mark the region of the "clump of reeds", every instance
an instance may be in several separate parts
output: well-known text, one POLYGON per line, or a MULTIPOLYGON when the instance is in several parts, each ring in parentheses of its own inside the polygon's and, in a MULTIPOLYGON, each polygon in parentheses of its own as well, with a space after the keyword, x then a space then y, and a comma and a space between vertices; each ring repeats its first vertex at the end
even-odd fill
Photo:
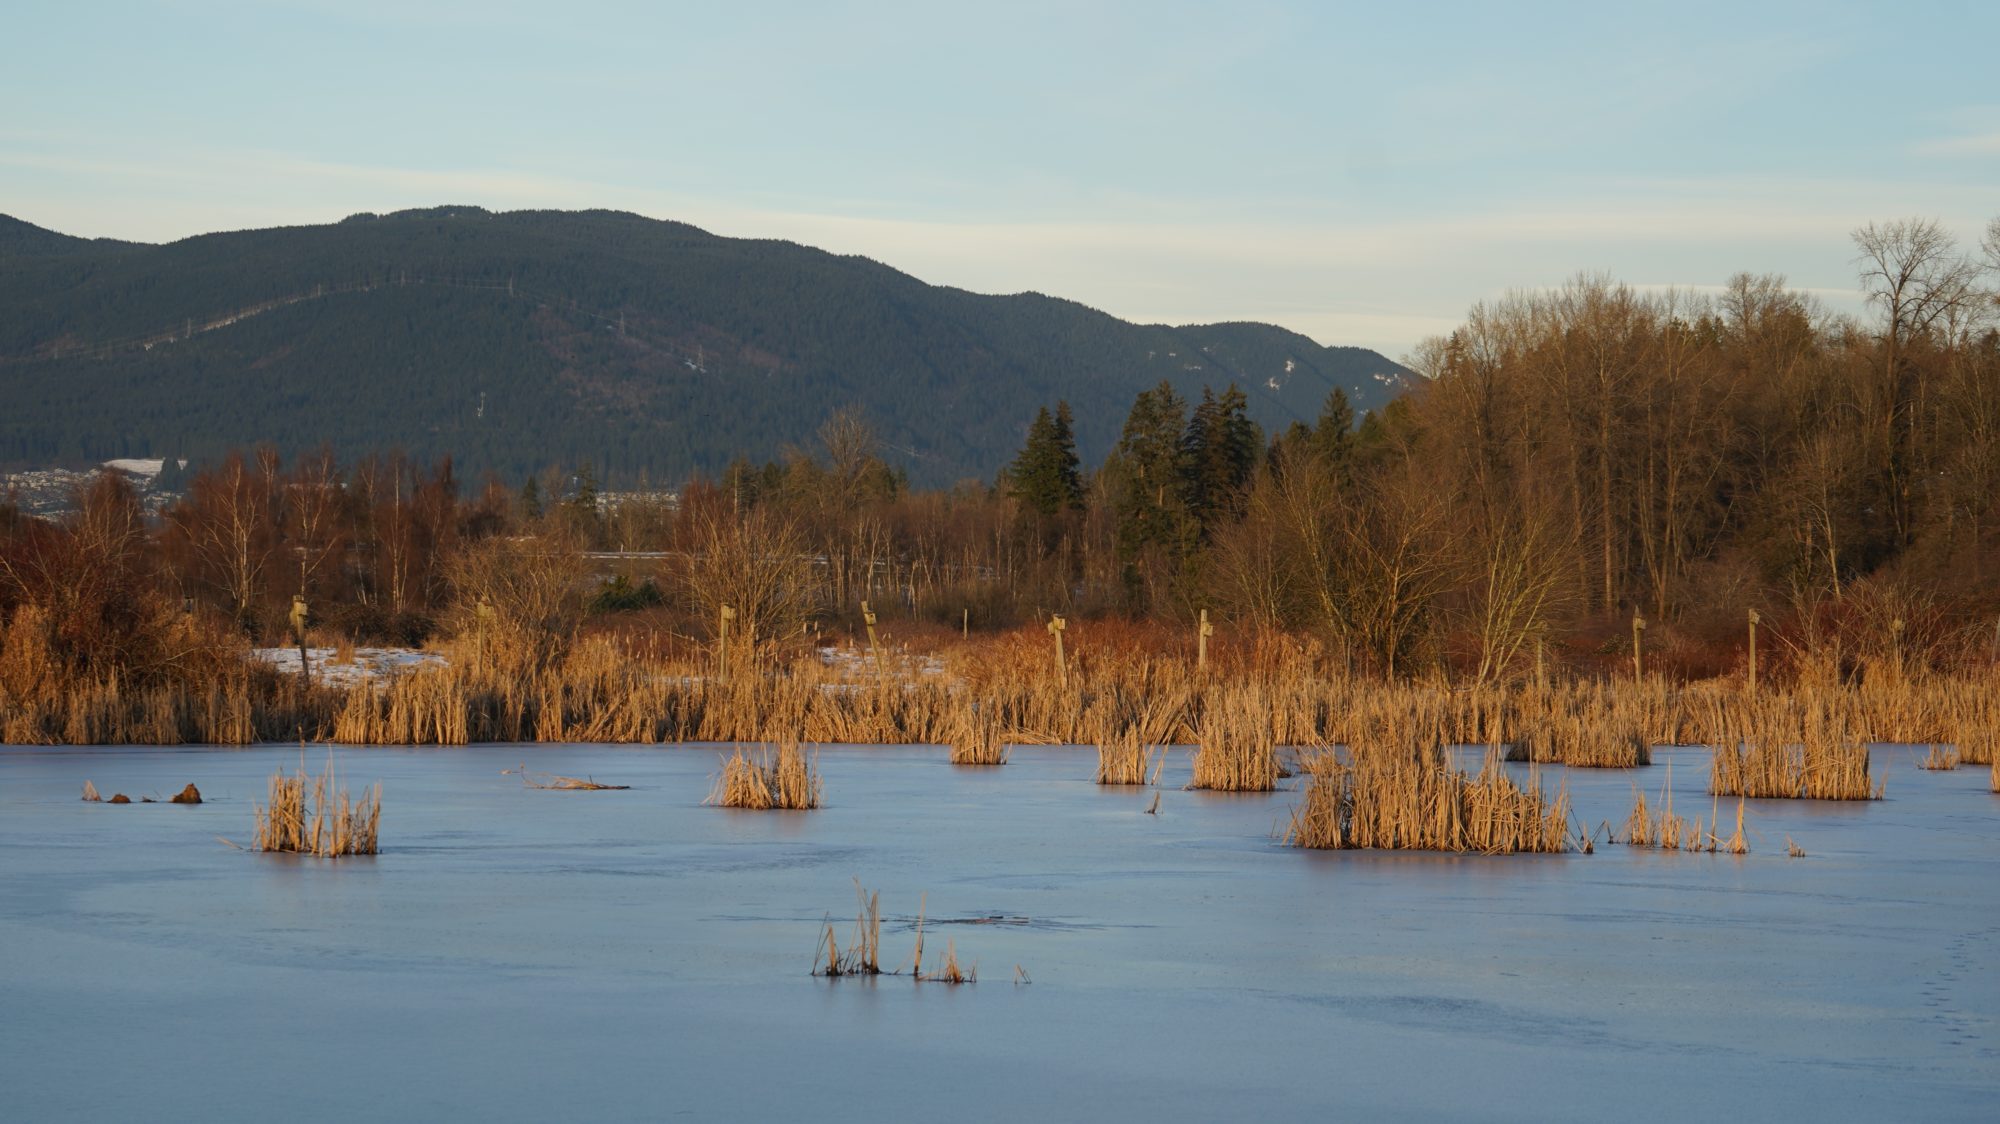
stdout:
POLYGON ((977 982, 976 966, 962 967, 956 957, 954 942, 948 938, 946 952, 937 966, 927 972, 919 970, 915 978, 924 982, 940 982, 952 984, 961 984, 977 982))
POLYGON ((1194 758, 1191 788, 1225 791, 1270 791, 1283 773, 1276 754, 1269 714, 1261 689, 1252 684, 1216 692, 1207 701, 1197 729, 1198 748, 1194 758))
POLYGON ((1960 754, 1958 748, 1933 744, 1929 748, 1929 752, 1919 763, 1920 768, 1931 771, 1948 771, 1957 769, 1960 763, 1960 754))
MULTIPOLYGON (((1153 749, 1143 744, 1136 729, 1128 729, 1118 733, 1102 736, 1098 745, 1098 763, 1094 781, 1101 785, 1145 785, 1153 768, 1153 749)), ((1165 753, 1163 749, 1159 756, 1163 763, 1165 753)))
POLYGON ((295 776, 280 771, 271 778, 268 805, 256 808, 255 851, 302 853, 322 857, 377 854, 382 791, 379 782, 358 800, 351 800, 345 788, 336 789, 332 761, 321 776, 309 777, 302 766, 295 776))
POLYGON ((1883 785, 1870 777, 1869 748, 1854 731, 1848 709, 1837 701, 1810 695, 1744 700, 1729 718, 1711 760, 1710 792, 1744 797, 1846 800, 1880 799, 1883 785))
MULTIPOLYGON (((825 923, 815 951, 813 975, 823 977, 899 975, 900 971, 884 971, 880 961, 881 915, 879 905, 879 892, 871 893, 863 889, 857 878, 855 885, 859 906, 853 940, 844 952, 838 944, 834 927, 830 921, 825 923)), ((916 927, 915 947, 910 969, 911 978, 920 982, 971 983, 976 981, 976 966, 962 966, 956 956, 955 943, 948 939, 945 954, 935 967, 928 970, 924 967, 924 941, 925 899, 921 898, 916 927)))
POLYGON ((716 806, 757 810, 818 808, 822 787, 815 761, 796 742, 779 743, 774 751, 767 745, 756 760, 749 757, 739 748, 724 765, 722 774, 705 802, 716 806))
POLYGON ((1793 841, 1791 837, 1787 834, 1786 839, 1786 852, 1788 857, 1792 858, 1805 857, 1806 853, 1804 849, 1793 841))
MULTIPOLYGON (((1511 716, 1520 730, 1507 755, 1509 761, 1561 763, 1573 767, 1624 768, 1650 765, 1654 731, 1672 724, 1669 699, 1661 689, 1623 685, 1523 691, 1511 716)), ((1488 742, 1500 740, 1496 734, 1488 742)))
MULTIPOLYGON (((871 894, 864 890, 857 879, 855 885, 860 904, 854 939, 845 953, 839 948, 832 922, 827 922, 816 950, 814 975, 830 977, 883 974, 879 959, 881 922, 879 908, 879 891, 871 894)), ((918 941, 918 957, 921 958, 921 926, 918 941)))
POLYGON ((1362 749, 1348 765, 1324 753, 1304 760, 1308 780, 1303 801, 1293 813, 1286 841, 1293 846, 1326 849, 1374 848, 1488 853, 1558 853, 1570 850, 1570 806, 1566 789, 1550 800, 1538 786, 1522 789, 1507 774, 1494 754, 1475 778, 1437 758, 1362 749))
POLYGON ((1633 846, 1693 852, 1748 854, 1744 823, 1745 803, 1739 798, 1734 833, 1727 838, 1720 837, 1719 803, 1712 801, 1711 814, 1706 824, 1698 815, 1692 821, 1673 813, 1670 775, 1662 790, 1662 807, 1657 814, 1651 813, 1643 793, 1635 790, 1635 805, 1627 823, 1625 843, 1633 846))
POLYGON ((101 802, 101 797, 91 781, 85 780, 83 787, 81 800, 85 802, 101 802))
POLYGON ((998 723, 990 718, 968 713, 960 719, 951 742, 949 760, 953 765, 982 766, 996 766, 1005 764, 1008 757, 1008 748, 1001 735, 998 723))

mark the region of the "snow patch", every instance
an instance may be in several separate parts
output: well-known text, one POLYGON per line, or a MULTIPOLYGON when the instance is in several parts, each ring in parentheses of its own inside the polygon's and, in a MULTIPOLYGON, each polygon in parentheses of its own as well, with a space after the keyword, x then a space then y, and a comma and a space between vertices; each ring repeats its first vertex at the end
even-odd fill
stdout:
MULTIPOLYGON (((337 650, 332 648, 306 648, 314 684, 344 687, 377 682, 420 669, 445 667, 448 663, 441 654, 405 648, 365 648, 354 648, 352 662, 336 662, 337 650)), ((282 674, 298 675, 300 667, 299 649, 295 646, 258 648, 252 650, 252 658, 271 665, 282 674)))
POLYGON ((130 458, 122 458, 104 461, 102 467, 144 479, 149 481, 160 474, 164 467, 164 459, 130 458))

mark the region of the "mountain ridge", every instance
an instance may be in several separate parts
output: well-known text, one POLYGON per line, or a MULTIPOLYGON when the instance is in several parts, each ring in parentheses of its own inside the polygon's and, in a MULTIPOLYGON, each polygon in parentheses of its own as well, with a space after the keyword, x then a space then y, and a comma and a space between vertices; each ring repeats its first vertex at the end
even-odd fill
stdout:
POLYGON ((452 204, 312 225, 208 233, 160 244, 81 239, 0 217, 0 375, 15 406, 0 423, 0 462, 27 463, 213 453, 264 440, 290 450, 330 443, 344 454, 395 447, 513 476, 553 463, 589 461, 607 475, 673 479, 716 470, 737 453, 760 460, 803 443, 834 408, 858 407, 922 484, 991 476, 1012 454, 1038 405, 1070 399, 1086 461, 1102 458, 1137 391, 1167 378, 1185 394, 1238 381, 1267 428, 1314 416, 1328 389, 1341 385, 1360 410, 1381 406, 1406 371, 1367 349, 1327 347, 1283 327, 1244 322, 1171 326, 1133 324, 1071 299, 1033 291, 998 296, 932 284, 863 255, 837 255, 786 240, 722 238, 689 224, 606 210, 499 212, 452 204))

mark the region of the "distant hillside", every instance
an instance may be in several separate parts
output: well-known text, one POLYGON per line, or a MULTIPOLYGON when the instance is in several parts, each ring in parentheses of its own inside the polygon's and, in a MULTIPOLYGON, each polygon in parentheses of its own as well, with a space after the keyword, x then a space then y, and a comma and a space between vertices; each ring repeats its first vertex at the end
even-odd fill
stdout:
POLYGON ((1038 404, 1071 401, 1085 461, 1095 463, 1110 446, 1136 393, 1166 378, 1193 397, 1203 384, 1239 383, 1266 429, 1314 417, 1331 387, 1345 387, 1360 413, 1392 397, 1403 370, 1368 349, 1328 347, 1272 325, 1140 326, 1039 293, 995 297, 926 284, 879 263, 778 241, 721 238, 687 225, 610 211, 490 213, 475 207, 441 207, 317 226, 211 234, 160 246, 72 238, 0 215, 0 464, 86 463, 115 457, 208 456, 229 446, 267 441, 289 451, 329 442, 344 454, 400 447, 422 456, 453 455, 465 473, 493 470, 512 478, 551 464, 590 461, 610 478, 671 480, 719 468, 738 453, 760 460, 809 441, 822 419, 840 406, 858 406, 919 484, 989 477, 1016 451, 1038 404))

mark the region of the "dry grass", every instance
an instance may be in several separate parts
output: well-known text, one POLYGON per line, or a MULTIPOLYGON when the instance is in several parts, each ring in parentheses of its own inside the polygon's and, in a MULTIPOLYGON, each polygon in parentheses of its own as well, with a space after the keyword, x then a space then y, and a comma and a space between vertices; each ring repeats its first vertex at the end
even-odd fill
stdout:
POLYGON ((1156 764, 1153 748, 1143 743, 1137 730, 1129 728, 1120 732, 1101 734, 1098 740, 1098 762, 1094 780, 1101 785, 1144 785, 1149 783, 1149 774, 1156 778, 1159 765, 1164 763, 1165 749, 1159 751, 1156 764))
POLYGON ((1267 700, 1261 688, 1253 684, 1210 694, 1196 728, 1198 747, 1194 757, 1191 788, 1224 791, 1270 791, 1282 774, 1276 753, 1267 700))
POLYGON ((977 766, 996 766, 1005 764, 1008 758, 1008 748, 1002 738, 997 722, 967 711, 959 720, 957 732, 951 742, 949 760, 954 765, 977 766))
POLYGON ((954 942, 948 938, 946 953, 936 967, 928 971, 919 971, 916 976, 919 981, 958 984, 975 983, 977 978, 976 964, 970 967, 962 967, 956 956, 954 942))
POLYGON ((1711 813, 1706 823, 1699 817, 1689 820, 1673 813, 1670 770, 1661 793, 1662 808, 1656 813, 1651 812, 1643 794, 1635 789, 1635 804, 1626 826, 1626 843, 1633 846, 1693 852, 1744 854, 1749 850, 1745 833, 1745 803, 1739 798, 1733 835, 1727 838, 1720 837, 1719 799, 1712 799, 1711 813))
POLYGON ((1960 763, 1960 751, 1955 747, 1945 747, 1933 744, 1926 755, 1919 763, 1920 768, 1931 771, 1947 771, 1956 770, 1960 763))
MULTIPOLYGON (((830 921, 825 923, 815 951, 813 975, 830 978, 893 975, 899 972, 885 972, 881 965, 881 916, 878 892, 871 893, 863 889, 857 878, 855 885, 859 907, 853 938, 845 952, 839 947, 834 927, 830 921)), ((926 897, 920 897, 920 907, 916 926, 915 947, 911 962, 911 977, 918 981, 956 984, 976 982, 976 966, 963 967, 956 956, 955 943, 948 939, 945 953, 934 968, 924 968, 924 925, 926 897)))
POLYGON ((101 797, 91 781, 85 780, 83 787, 81 800, 85 802, 101 802, 101 797))
POLYGON ((323 857, 377 854, 382 789, 379 783, 357 800, 351 800, 345 788, 337 788, 331 759, 323 775, 309 777, 302 764, 297 775, 275 774, 270 781, 268 805, 255 808, 255 851, 299 853, 323 857))
POLYGON ((1812 693, 1791 696, 1773 695, 1739 700, 1724 722, 1725 731, 1714 748, 1709 788, 1713 794, 1746 797, 1845 800, 1880 799, 1883 785, 1870 777, 1870 753, 1853 728, 1851 715, 1836 702, 1812 693))
POLYGON ((705 802, 722 807, 762 810, 797 810, 818 808, 821 798, 822 786, 814 755, 809 756, 796 742, 782 742, 773 750, 766 745, 754 761, 739 748, 724 765, 722 773, 705 802))
POLYGON ((1324 849, 1368 848, 1486 853, 1558 853, 1571 850, 1570 807, 1566 789, 1549 800, 1538 785, 1524 789, 1512 781, 1495 755, 1489 755, 1482 771, 1473 778, 1434 755, 1361 747, 1353 751, 1353 764, 1345 764, 1326 753, 1307 759, 1305 798, 1293 814, 1286 841, 1293 846, 1324 849))
MULTIPOLYGON (((855 887, 860 903, 854 938, 845 953, 839 948, 833 926, 830 921, 826 923, 816 951, 814 975, 832 977, 881 975, 879 891, 873 894, 863 890, 857 878, 855 887)), ((918 942, 918 956, 921 957, 921 927, 918 942)))
MULTIPOLYGON (((1660 687, 1651 684, 1636 686, 1622 681, 1616 684, 1580 684, 1545 690, 1530 688, 1522 691, 1507 710, 1517 732, 1507 756, 1510 761, 1561 763, 1572 767, 1625 768, 1650 765, 1654 741, 1670 739, 1677 726, 1675 701, 1660 687)), ((1483 739, 1489 744, 1504 739, 1504 733, 1483 739)))

